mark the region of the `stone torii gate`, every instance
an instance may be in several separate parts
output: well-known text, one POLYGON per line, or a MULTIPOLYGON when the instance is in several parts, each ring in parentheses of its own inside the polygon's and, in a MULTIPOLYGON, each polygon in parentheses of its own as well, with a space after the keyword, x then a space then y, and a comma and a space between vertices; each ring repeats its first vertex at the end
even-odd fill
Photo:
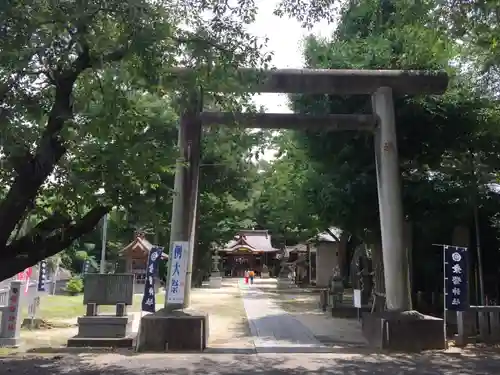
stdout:
MULTIPOLYGON (((176 193, 172 207, 171 241, 188 241, 190 249, 185 291, 185 301, 182 306, 166 304, 164 309, 148 317, 150 324, 142 325, 140 342, 147 349, 154 349, 148 343, 148 336, 156 335, 155 341, 167 342, 170 349, 190 346, 186 341, 176 346, 176 338, 190 333, 169 329, 173 325, 153 325, 154 317, 163 320, 173 314, 177 320, 181 317, 175 312, 189 307, 194 244, 196 236, 196 224, 198 205, 198 187, 200 160, 201 126, 215 125, 273 129, 308 129, 334 131, 369 131, 374 133, 376 167, 386 291, 386 303, 389 312, 399 313, 412 309, 409 291, 409 265, 403 237, 403 214, 393 95, 441 94, 447 89, 448 77, 444 72, 386 70, 351 70, 283 69, 264 71, 240 69, 237 77, 244 83, 246 77, 257 77, 251 84, 239 90, 251 93, 290 93, 347 95, 362 94, 371 95, 373 114, 343 114, 315 115, 264 113, 236 113, 204 112, 199 101, 194 97, 187 99, 181 115, 179 137, 180 157, 177 164, 174 189, 176 193), (158 339, 159 332, 170 331, 158 339)), ((172 73, 175 79, 189 83, 194 71, 183 68, 176 68, 172 73)), ((201 342, 197 336, 193 342, 201 342)))

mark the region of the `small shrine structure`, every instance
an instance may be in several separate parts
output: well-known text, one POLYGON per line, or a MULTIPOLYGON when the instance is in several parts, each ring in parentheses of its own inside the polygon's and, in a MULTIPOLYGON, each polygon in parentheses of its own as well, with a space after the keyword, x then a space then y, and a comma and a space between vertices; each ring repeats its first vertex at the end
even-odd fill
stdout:
POLYGON ((277 258, 279 250, 273 247, 271 243, 271 237, 267 230, 240 230, 230 242, 223 247, 225 248, 218 250, 221 257, 224 276, 229 277, 243 277, 245 270, 253 270, 258 277, 263 273, 266 273, 273 268, 275 262, 280 262, 277 258))
POLYGON ((322 287, 327 287, 334 269, 340 269, 342 275, 343 266, 346 255, 346 243, 347 237, 339 228, 331 227, 326 231, 322 232, 302 243, 286 247, 284 256, 285 264, 295 271, 295 282, 299 284, 311 284, 322 287))
MULTIPOLYGON (((125 264, 124 269, 125 273, 129 273, 134 275, 134 293, 142 293, 146 278, 146 271, 149 252, 155 246, 147 240, 145 235, 142 231, 136 234, 136 235, 134 240, 126 246, 119 252, 120 256, 124 258, 125 264)), ((168 254, 162 253, 162 259, 168 259, 168 254)), ((160 283, 155 283, 157 287, 160 283)))

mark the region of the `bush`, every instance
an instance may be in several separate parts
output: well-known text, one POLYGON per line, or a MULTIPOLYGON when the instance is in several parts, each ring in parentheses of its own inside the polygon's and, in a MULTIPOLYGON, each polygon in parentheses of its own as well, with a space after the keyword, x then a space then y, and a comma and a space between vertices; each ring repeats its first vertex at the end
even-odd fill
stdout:
POLYGON ((72 294, 77 294, 82 292, 83 290, 83 280, 79 277, 74 276, 76 277, 73 277, 67 282, 65 290, 69 293, 72 294))

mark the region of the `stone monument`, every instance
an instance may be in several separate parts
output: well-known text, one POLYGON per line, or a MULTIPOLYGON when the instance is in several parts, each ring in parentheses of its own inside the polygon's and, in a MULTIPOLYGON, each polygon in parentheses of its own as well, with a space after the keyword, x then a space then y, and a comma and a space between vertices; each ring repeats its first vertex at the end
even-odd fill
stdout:
POLYGON ((215 251, 212 257, 212 269, 210 278, 209 282, 209 286, 213 288, 220 288, 222 285, 222 278, 221 273, 219 267, 220 258, 222 258, 217 254, 219 253, 215 251))
POLYGON ((78 318, 78 334, 68 340, 67 347, 133 347, 132 326, 134 315, 127 315, 127 307, 133 304, 133 294, 134 274, 86 274, 84 281, 84 295, 83 304, 86 305, 86 315, 78 318), (116 311, 114 315, 99 315, 98 308, 103 305, 116 305, 116 311))
POLYGON ((18 347, 20 343, 21 314, 20 301, 22 295, 21 288, 21 281, 13 281, 10 285, 9 289, 0 292, 0 310, 1 314, 0 331, 0 347, 18 347))

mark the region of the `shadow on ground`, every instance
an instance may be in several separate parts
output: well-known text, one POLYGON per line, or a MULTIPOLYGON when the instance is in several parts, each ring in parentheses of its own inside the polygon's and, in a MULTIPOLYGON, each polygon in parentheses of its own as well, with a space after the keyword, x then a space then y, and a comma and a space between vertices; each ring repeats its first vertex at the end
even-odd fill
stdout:
POLYGON ((60 375, 70 373, 77 375, 149 375, 172 374, 180 375, 197 374, 239 375, 244 374, 269 375, 335 374, 421 374, 425 375, 438 374, 497 374, 500 370, 499 353, 473 352, 455 354, 431 353, 421 355, 351 354, 339 354, 263 355, 191 354, 157 354, 127 355, 123 353, 67 355, 44 357, 0 358, 0 374, 31 375, 60 375))

